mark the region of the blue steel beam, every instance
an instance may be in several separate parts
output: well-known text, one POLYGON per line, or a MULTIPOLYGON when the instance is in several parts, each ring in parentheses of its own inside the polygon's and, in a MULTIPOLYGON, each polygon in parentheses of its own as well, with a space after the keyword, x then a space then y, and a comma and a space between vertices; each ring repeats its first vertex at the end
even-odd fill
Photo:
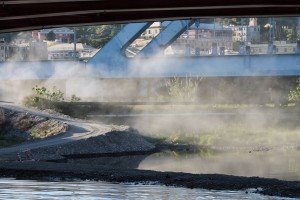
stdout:
POLYGON ((121 75, 126 73, 126 69, 128 65, 128 59, 125 54, 125 49, 137 38, 153 23, 151 22, 146 22, 142 23, 134 23, 128 24, 107 43, 105 45, 97 54, 88 61, 87 66, 92 68, 92 70, 95 70, 101 74, 98 75, 108 75, 108 74, 116 76, 121 75))
POLYGON ((141 78, 148 77, 161 77, 184 76, 208 76, 212 77, 225 76, 291 76, 300 75, 300 54, 290 54, 280 55, 276 54, 270 55, 219 56, 173 57, 158 56, 154 57, 150 55, 156 54, 154 50, 159 50, 161 46, 165 46, 169 44, 179 36, 185 29, 189 25, 193 23, 193 20, 176 21, 168 26, 166 30, 144 49, 144 57, 130 59, 125 56, 125 49, 130 44, 146 30, 152 23, 142 23, 128 24, 113 38, 87 63, 88 69, 92 69, 93 75, 105 78, 120 77, 124 78, 133 77, 141 78), (161 37, 164 33, 166 37, 161 37))
POLYGON ((205 56, 175 57, 157 57, 153 59, 148 58, 136 60, 133 59, 130 63, 130 76, 142 78, 149 77, 172 77, 176 76, 181 77, 189 76, 200 77, 213 77, 256 76, 300 76, 300 54, 274 54, 272 55, 237 55, 215 56, 205 56))
MULTIPOLYGON (((99 78, 151 78, 184 77, 188 76, 197 77, 227 77, 250 76, 300 76, 300 54, 275 54, 269 55, 265 55, 243 55, 207 56, 172 57, 155 57, 155 59, 151 58, 129 59, 126 72, 116 75, 115 68, 111 73, 107 70, 104 74, 101 69, 97 70, 99 74, 94 73, 93 75, 99 78)), ((10 80, 14 79, 19 80, 48 79, 48 78, 57 79, 65 79, 72 78, 73 74, 79 74, 75 72, 80 72, 81 75, 93 76, 89 73, 85 74, 85 64, 82 62, 66 61, 46 61, 42 62, 24 62, 4 63, 0 63, 0 80, 10 80), (13 70, 6 70, 10 65, 14 66, 13 70)))
POLYGON ((162 31, 145 46, 139 54, 138 56, 153 56, 153 55, 161 53, 161 51, 168 47, 171 44, 183 33, 187 30, 187 28, 191 26, 195 21, 196 20, 177 20, 169 23, 167 27, 162 31))

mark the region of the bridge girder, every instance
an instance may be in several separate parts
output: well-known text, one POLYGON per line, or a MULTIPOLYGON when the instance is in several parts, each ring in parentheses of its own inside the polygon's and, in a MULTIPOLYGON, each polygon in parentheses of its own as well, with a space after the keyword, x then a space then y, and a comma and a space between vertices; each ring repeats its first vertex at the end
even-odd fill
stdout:
POLYGON ((272 0, 229 0, 225 1, 221 0, 208 1, 188 0, 183 1, 175 0, 152 0, 150 1, 140 0, 47 0, 8 0, 4 1, 0 1, 0 32, 5 32, 27 30, 56 27, 101 24, 123 23, 147 21, 158 21, 167 20, 200 18, 217 17, 270 16, 300 16, 300 4, 299 0, 285 0, 284 3, 279 3, 272 0))

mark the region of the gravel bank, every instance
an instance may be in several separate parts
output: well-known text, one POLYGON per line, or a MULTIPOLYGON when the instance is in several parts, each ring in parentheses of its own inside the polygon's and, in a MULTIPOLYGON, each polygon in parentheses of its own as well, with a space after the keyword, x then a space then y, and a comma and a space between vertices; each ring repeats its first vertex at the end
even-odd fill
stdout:
POLYGON ((47 160, 63 158, 63 157, 68 156, 74 155, 78 156, 88 154, 116 153, 127 152, 138 152, 151 151, 155 149, 155 146, 147 141, 139 135, 137 131, 133 129, 128 129, 123 131, 114 131, 108 132, 102 135, 97 136, 79 140, 60 145, 56 145, 34 149, 31 150, 32 154, 34 155, 35 159, 42 160, 47 160))

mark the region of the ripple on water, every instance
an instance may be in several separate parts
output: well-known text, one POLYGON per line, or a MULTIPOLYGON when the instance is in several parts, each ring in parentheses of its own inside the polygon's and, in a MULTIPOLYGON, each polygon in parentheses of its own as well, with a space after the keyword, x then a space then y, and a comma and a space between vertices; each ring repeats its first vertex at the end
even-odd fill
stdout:
POLYGON ((276 199, 284 199, 281 198, 265 196, 253 193, 249 189, 249 192, 243 191, 221 191, 197 189, 193 189, 170 187, 157 185, 133 184, 116 184, 104 182, 86 181, 71 181, 67 182, 45 181, 20 180, 10 179, 0 179, 0 199, 8 199, 12 200, 17 199, 31 200, 34 199, 51 199, 55 200, 68 199, 85 199, 89 200, 96 199, 107 199, 111 200, 126 199, 170 199, 189 199, 204 200, 211 199, 233 200, 244 199, 259 199, 263 200, 276 199))

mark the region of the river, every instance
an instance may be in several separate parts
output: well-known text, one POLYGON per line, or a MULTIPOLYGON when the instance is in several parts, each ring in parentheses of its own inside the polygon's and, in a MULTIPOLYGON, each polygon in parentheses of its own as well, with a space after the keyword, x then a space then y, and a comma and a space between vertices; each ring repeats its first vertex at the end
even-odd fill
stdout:
POLYGON ((162 186, 155 184, 149 184, 145 185, 141 184, 116 184, 104 182, 82 181, 78 181, 60 182, 52 180, 53 181, 32 181, 26 180, 4 179, 0 179, 0 199, 11 200, 20 199, 25 200, 42 199, 53 200, 74 199, 78 200, 79 199, 91 200, 98 199, 117 200, 131 199, 171 199, 169 200, 184 199, 206 200, 213 199, 231 200, 250 199, 256 200, 283 199, 291 199, 289 198, 284 198, 265 196, 254 193, 251 190, 247 191, 221 191, 197 189, 193 189, 170 187, 162 186))
MULTIPOLYGON (((298 162, 300 158, 299 139, 299 127, 287 125, 273 128, 274 124, 282 121, 278 120, 271 124, 267 119, 251 122, 252 118, 258 119, 258 115, 247 116, 248 121, 242 125, 236 121, 240 116, 227 115, 215 118, 215 116, 205 117, 190 116, 187 121, 187 116, 172 117, 168 116, 158 117, 147 116, 146 118, 122 116, 116 120, 111 118, 104 120, 105 117, 100 116, 100 121, 107 121, 113 124, 126 124, 131 125, 144 133, 150 133, 168 136, 179 132, 183 135, 193 135, 192 140, 205 140, 208 131, 213 145, 219 148, 211 149, 206 149, 194 152, 170 151, 148 155, 90 158, 70 159, 65 162, 86 163, 99 166, 103 165, 162 171, 167 171, 197 173, 207 173, 212 174, 216 173, 243 176, 255 176, 300 181, 300 166, 298 162), (252 148, 251 144, 264 144, 273 148, 260 149, 252 148), (220 145, 220 134, 222 139, 220 145)), ((254 193, 255 189, 247 191, 221 191, 198 189, 179 188, 162 186, 156 183, 138 184, 116 184, 104 182, 84 181, 62 181, 48 180, 40 181, 5 179, 0 179, 0 199, 99 199, 197 199, 276 199, 289 199, 287 198, 265 196, 254 193)), ((271 116, 273 122, 275 117, 271 116)))

